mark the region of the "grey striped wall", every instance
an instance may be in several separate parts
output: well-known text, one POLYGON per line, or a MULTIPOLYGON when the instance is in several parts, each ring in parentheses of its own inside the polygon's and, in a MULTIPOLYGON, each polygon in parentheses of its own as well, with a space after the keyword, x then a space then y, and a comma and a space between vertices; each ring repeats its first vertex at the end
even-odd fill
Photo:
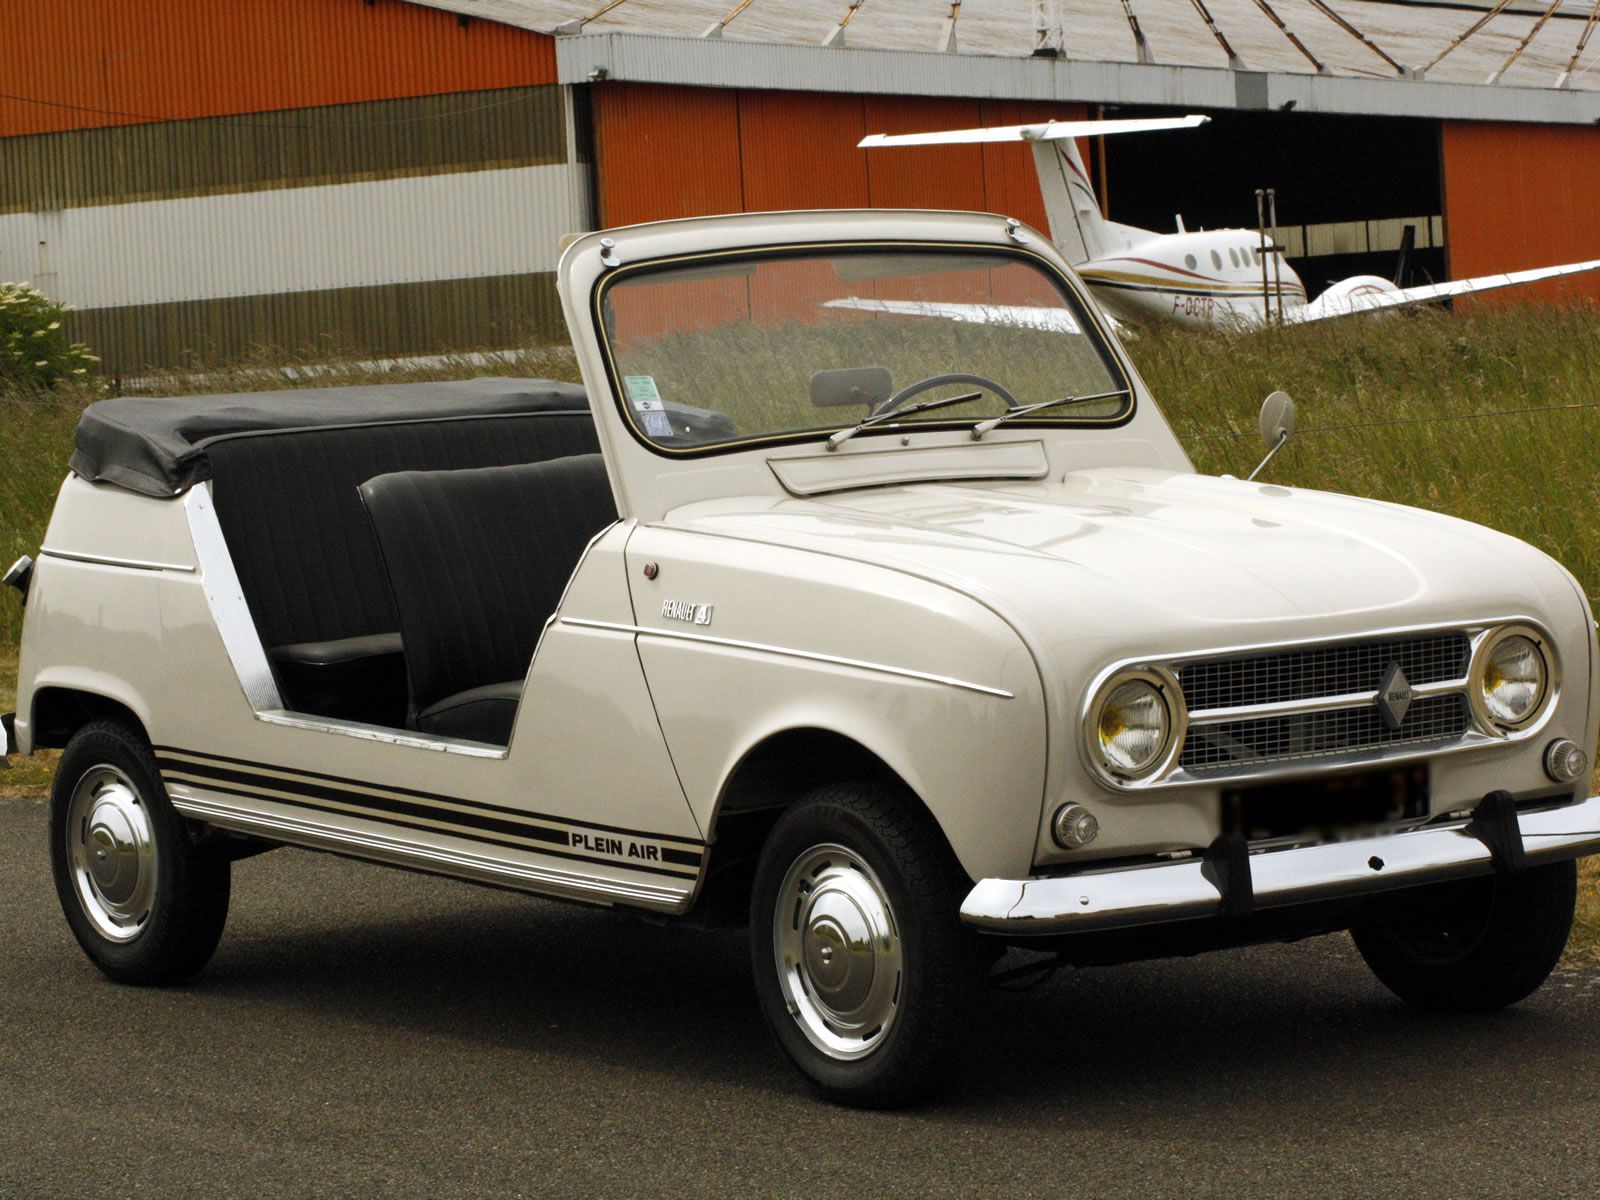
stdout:
POLYGON ((26 278, 76 308, 70 330, 101 354, 108 372, 127 373, 190 361, 224 362, 268 349, 387 355, 506 347, 563 337, 552 277, 561 234, 590 227, 588 146, 566 88, 543 86, 0 139, 0 279, 26 278))

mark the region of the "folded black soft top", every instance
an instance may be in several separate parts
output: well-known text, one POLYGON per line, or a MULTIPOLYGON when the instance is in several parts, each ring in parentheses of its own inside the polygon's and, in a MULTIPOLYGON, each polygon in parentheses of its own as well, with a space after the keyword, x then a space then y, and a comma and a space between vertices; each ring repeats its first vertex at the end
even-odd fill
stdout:
POLYGON ((485 378, 467 381, 360 386, 172 398, 120 397, 97 402, 86 409, 77 428, 71 470, 87 480, 111 483, 144 495, 160 497, 173 496, 212 476, 206 447, 219 439, 306 429, 589 409, 586 394, 580 385, 540 379, 485 378))

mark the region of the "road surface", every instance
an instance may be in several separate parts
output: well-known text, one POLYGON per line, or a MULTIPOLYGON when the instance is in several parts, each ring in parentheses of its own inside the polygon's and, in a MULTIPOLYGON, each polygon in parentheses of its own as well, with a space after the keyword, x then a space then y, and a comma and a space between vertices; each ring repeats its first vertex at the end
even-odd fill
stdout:
POLYGON ((231 922, 212 967, 186 988, 136 991, 105 982, 78 952, 57 909, 44 855, 44 805, 0 800, 0 1197, 740 1195, 842 1196, 1031 1195, 1062 1197, 1594 1195, 1600 1141, 1600 972, 1563 972, 1520 1009, 1483 1018, 1428 1018, 1405 1011, 1371 979, 1345 938, 1058 976, 1043 988, 988 998, 943 1102, 911 1113, 855 1113, 816 1102, 769 1045, 752 997, 742 935, 657 928, 623 917, 286 849, 237 865, 231 922))

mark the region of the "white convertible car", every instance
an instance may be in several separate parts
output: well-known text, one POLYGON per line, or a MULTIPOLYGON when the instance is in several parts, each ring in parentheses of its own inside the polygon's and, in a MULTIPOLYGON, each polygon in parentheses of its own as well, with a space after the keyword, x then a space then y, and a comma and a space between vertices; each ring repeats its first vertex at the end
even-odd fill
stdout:
POLYGON ((1485 1009, 1517 1002, 1557 963, 1573 919, 1576 858, 1600 848, 1600 804, 1585 788, 1596 732, 1594 624, 1582 589, 1558 563, 1508 536, 1426 512, 1295 488, 1198 475, 1092 299, 1045 239, 999 216, 851 211, 734 217, 646 225, 578 238, 561 259, 560 286, 586 386, 514 379, 174 400, 110 399, 88 409, 43 547, 9 574, 26 601, 18 706, 0 750, 64 747, 52 801, 50 851, 66 920, 96 966, 125 983, 173 982, 202 968, 223 933, 232 861, 278 844, 307 847, 529 892, 712 924, 748 920, 759 1002, 781 1048, 826 1096, 863 1106, 903 1103, 929 1091, 964 1031, 965 1002, 1011 945, 1085 965, 1347 930, 1379 978, 1401 998, 1432 1009, 1485 1009), (828 306, 842 289, 889 302, 1055 310, 1050 323, 948 321, 828 306))

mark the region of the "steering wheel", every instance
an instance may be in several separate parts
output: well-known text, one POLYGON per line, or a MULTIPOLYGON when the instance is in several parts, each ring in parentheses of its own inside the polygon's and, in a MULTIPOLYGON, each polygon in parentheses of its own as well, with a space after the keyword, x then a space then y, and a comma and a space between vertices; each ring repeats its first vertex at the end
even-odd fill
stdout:
POLYGON ((915 396, 937 387, 950 384, 973 384, 988 390, 1003 400, 1009 409, 1019 407, 1017 400, 1006 388, 985 376, 966 373, 943 373, 930 376, 896 390, 872 409, 870 415, 876 416, 894 411, 915 396))

